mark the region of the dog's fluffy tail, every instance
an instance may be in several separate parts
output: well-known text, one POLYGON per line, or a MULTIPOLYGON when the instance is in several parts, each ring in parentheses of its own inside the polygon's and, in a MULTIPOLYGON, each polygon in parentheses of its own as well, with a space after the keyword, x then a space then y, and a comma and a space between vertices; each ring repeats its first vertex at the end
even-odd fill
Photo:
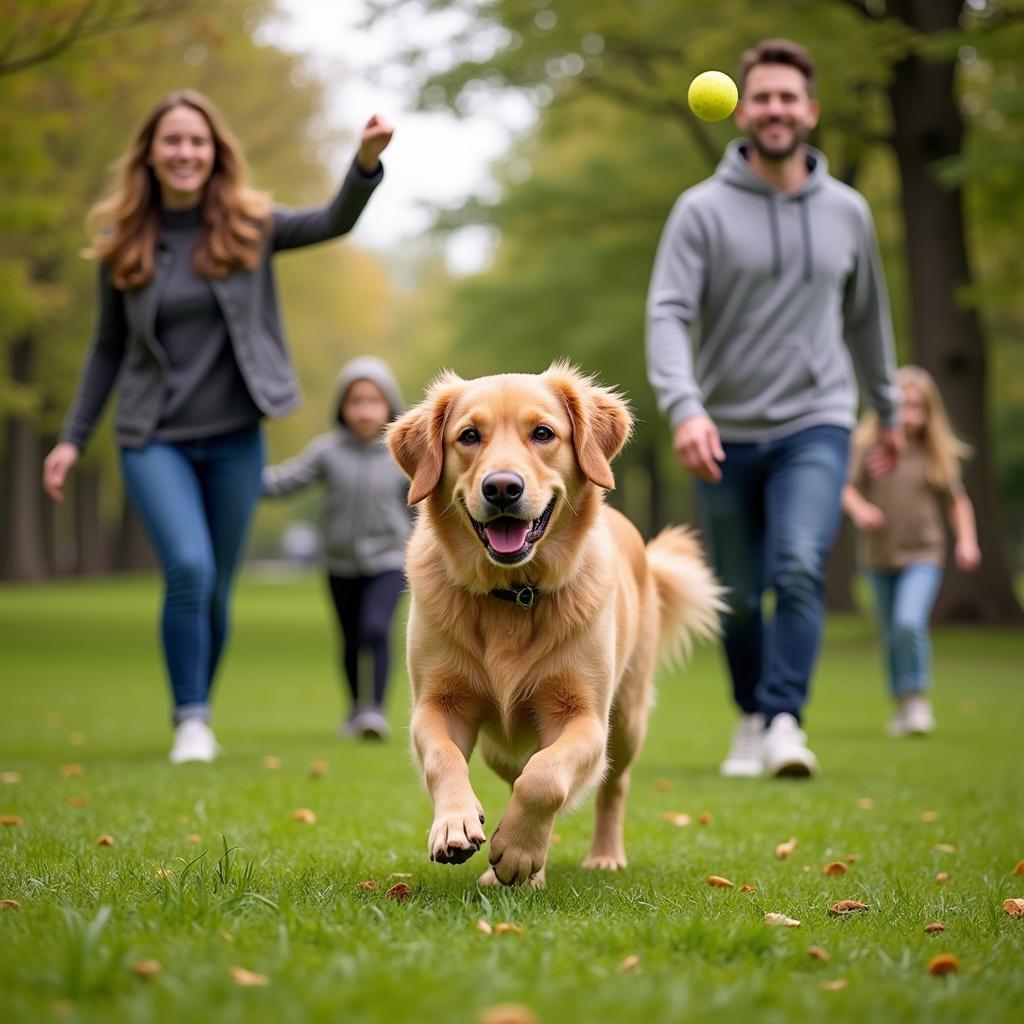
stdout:
POLYGON ((719 616, 727 607, 723 599, 726 590, 718 584, 707 562, 696 534, 685 528, 673 526, 664 529, 647 546, 647 561, 654 580, 658 601, 660 622, 659 643, 661 660, 670 663, 680 663, 691 651, 694 638, 706 639, 718 634, 720 630, 719 616))

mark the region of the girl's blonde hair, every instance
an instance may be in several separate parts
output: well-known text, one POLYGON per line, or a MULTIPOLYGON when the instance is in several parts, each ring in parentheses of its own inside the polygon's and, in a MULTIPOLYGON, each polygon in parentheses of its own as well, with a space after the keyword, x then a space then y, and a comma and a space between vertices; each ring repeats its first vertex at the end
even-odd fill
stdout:
MULTIPOLYGON (((949 489, 960 480, 960 463, 972 455, 972 448, 957 437, 952 428, 939 390, 932 376, 925 369, 908 364, 898 370, 896 376, 898 385, 902 388, 910 386, 920 391, 925 402, 925 419, 922 432, 926 461, 926 476, 929 484, 940 491, 949 489)), ((863 453, 876 442, 879 430, 878 415, 870 409, 862 418, 853 436, 853 445, 856 452, 863 453)))
POLYGON ((214 146, 214 163, 202 197, 202 229, 193 259, 196 272, 207 278, 223 278, 237 268, 254 269, 258 263, 270 211, 270 196, 248 187, 248 168, 240 147, 212 102, 201 93, 188 89, 171 92, 155 105, 136 130, 131 145, 118 161, 113 191, 90 210, 86 222, 93 242, 84 255, 109 263, 113 283, 120 289, 135 289, 147 283, 154 273, 154 254, 159 228, 160 188, 149 162, 154 135, 162 117, 176 107, 188 107, 198 112, 209 126, 214 146))

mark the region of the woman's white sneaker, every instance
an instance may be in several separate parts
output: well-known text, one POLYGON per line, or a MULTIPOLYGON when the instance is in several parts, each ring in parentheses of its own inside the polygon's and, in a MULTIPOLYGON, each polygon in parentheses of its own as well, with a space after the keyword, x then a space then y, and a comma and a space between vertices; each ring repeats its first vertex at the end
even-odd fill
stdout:
POLYGON ((800 727, 794 716, 788 713, 782 713, 775 716, 764 735, 763 748, 763 763, 764 773, 770 776, 810 777, 819 773, 820 767, 817 758, 806 746, 806 735, 800 727))
POLYGON ((759 713, 743 714, 735 729, 729 753, 720 766, 720 773, 727 777, 757 777, 763 775, 763 745, 765 722, 764 716, 759 713))
POLYGON ((908 735, 927 735, 934 731, 936 724, 933 711, 929 699, 921 694, 914 694, 906 698, 902 706, 904 733, 908 735))
POLYGON ((213 762, 220 750, 212 731, 207 723, 197 718, 189 718, 178 725, 175 730, 174 743, 168 759, 173 765, 188 762, 213 762))

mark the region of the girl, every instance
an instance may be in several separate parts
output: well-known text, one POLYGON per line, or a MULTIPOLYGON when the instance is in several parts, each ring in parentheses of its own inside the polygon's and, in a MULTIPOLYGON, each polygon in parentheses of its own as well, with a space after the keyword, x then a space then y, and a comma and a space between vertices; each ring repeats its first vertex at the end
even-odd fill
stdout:
POLYGON ((394 130, 376 114, 366 124, 355 159, 337 195, 327 206, 297 212, 272 208, 267 195, 250 190, 242 151, 209 98, 187 89, 168 95, 143 119, 120 163, 115 189, 92 210, 93 243, 89 254, 98 261, 98 318, 93 340, 60 441, 44 460, 43 487, 56 502, 116 383, 119 393, 116 434, 125 486, 157 550, 166 584, 161 637, 174 702, 172 763, 213 760, 219 749, 209 724, 211 688, 227 635, 229 594, 260 485, 264 454, 260 419, 290 412, 300 399, 278 312, 271 260, 276 251, 317 243, 349 232, 383 174, 379 158, 394 130))
POLYGON ((927 693, 931 685, 929 619, 945 561, 945 537, 941 511, 947 509, 955 541, 955 562, 960 571, 973 572, 980 563, 973 508, 960 480, 960 462, 970 454, 970 448, 955 437, 933 378, 923 369, 908 365, 897 372, 901 394, 900 421, 906 444, 895 469, 885 474, 873 450, 878 430, 877 418, 869 412, 854 435, 851 474, 843 496, 844 508, 862 534, 862 550, 874 591, 884 649, 889 685, 896 707, 887 729, 892 736, 928 734, 936 727, 927 693))
POLYGON ((404 582, 403 569, 405 548, 412 526, 407 501, 408 481, 381 440, 385 425, 405 409, 398 387, 386 362, 364 355, 343 367, 335 386, 331 407, 332 431, 312 440, 298 456, 263 471, 263 492, 269 496, 288 495, 318 480, 325 486, 322 531, 329 587, 341 631, 342 663, 351 694, 351 710, 341 730, 345 736, 384 739, 389 731, 383 709, 390 666, 390 625, 404 582), (372 694, 364 695, 360 685, 360 656, 366 651, 372 658, 372 694))

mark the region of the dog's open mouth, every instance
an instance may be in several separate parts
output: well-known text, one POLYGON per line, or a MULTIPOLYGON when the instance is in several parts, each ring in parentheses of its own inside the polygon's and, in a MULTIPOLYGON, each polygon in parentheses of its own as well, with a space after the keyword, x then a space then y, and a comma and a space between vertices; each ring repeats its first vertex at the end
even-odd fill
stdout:
POLYGON ((515 564, 524 560, 531 552, 535 544, 545 532, 556 503, 557 496, 554 496, 538 518, 530 520, 509 516, 500 516, 486 522, 478 521, 466 510, 478 536, 493 559, 504 564, 515 564))

